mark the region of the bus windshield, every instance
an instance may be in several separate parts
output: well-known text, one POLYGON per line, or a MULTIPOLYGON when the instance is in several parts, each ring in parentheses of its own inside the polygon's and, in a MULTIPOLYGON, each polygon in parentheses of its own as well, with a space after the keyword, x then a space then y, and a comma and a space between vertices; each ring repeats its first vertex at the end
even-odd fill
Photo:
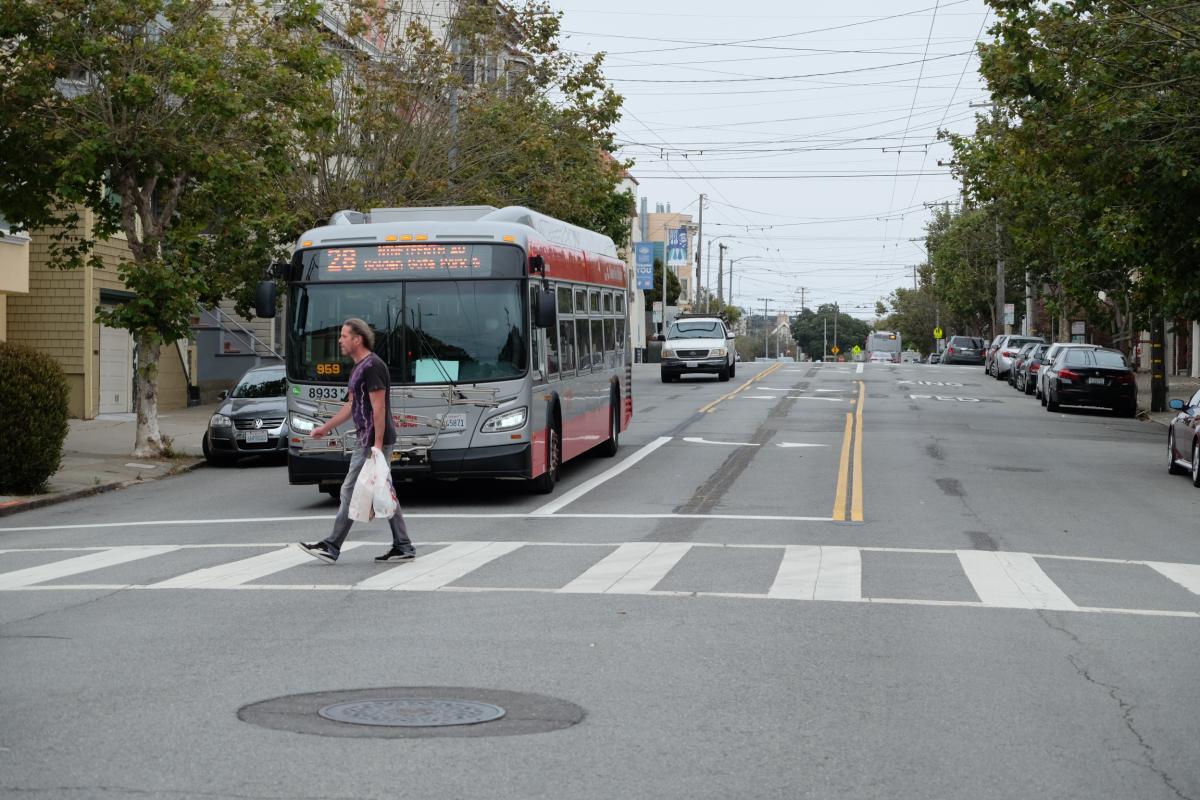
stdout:
POLYGON ((388 364, 393 384, 441 384, 504 380, 523 376, 528 368, 528 321, 522 280, 440 280, 373 283, 344 283, 296 284, 290 292, 287 364, 289 379, 307 382, 345 382, 352 363, 339 353, 338 338, 343 321, 351 316, 365 319, 376 333, 374 352, 388 364))

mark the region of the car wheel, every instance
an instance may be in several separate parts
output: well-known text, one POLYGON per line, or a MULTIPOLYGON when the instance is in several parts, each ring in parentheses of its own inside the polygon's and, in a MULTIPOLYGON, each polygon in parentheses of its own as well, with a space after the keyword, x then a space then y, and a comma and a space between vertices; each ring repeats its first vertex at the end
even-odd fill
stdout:
POLYGON ((1134 401, 1129 403, 1121 409, 1121 416, 1128 418, 1136 418, 1138 410, 1136 401, 1134 401))
POLYGON ((236 456, 232 457, 227 455, 214 452, 210 446, 207 432, 202 438, 202 451, 206 461, 209 465, 223 467, 231 465, 236 460, 236 456))
POLYGON ((1170 475, 1178 475, 1185 474, 1186 470, 1176 463, 1177 454, 1175 444, 1174 430, 1171 430, 1168 436, 1168 460, 1169 458, 1168 471, 1170 475))
POLYGON ((556 419, 551 425, 548 432, 547 449, 547 468, 544 473, 531 481, 532 491, 538 494, 550 494, 558 480, 561 461, 561 437, 556 419))
POLYGON ((1191 479, 1194 487, 1200 488, 1200 439, 1193 442, 1191 453, 1191 479))
POLYGON ((729 370, 729 376, 732 378, 736 376, 736 363, 730 365, 729 370))
POLYGON ((1045 405, 1048 412, 1054 412, 1059 409, 1060 405, 1051 393, 1051 388, 1047 386, 1046 399, 1045 405))
POLYGON ((668 383, 672 382, 672 375, 668 372, 664 370, 660 370, 661 381, 664 383, 668 383))
POLYGON ((727 367, 718 372, 718 380, 721 382, 726 382, 730 380, 730 369, 727 367))

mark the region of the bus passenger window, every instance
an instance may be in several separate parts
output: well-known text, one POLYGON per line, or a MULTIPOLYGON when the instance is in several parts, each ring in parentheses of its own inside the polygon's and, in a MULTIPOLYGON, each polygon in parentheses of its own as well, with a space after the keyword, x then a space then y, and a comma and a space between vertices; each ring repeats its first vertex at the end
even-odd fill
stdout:
POLYGON ((577 313, 585 315, 587 314, 587 294, 586 290, 580 289, 576 289, 574 294, 575 308, 577 313))
POLYGON ((605 292, 603 296, 603 310, 606 315, 613 313, 613 297, 611 292, 605 292))
POLYGON ((570 287, 560 286, 557 289, 557 310, 560 315, 572 313, 572 291, 570 287))
POLYGON ((573 374, 576 369, 575 342, 575 322, 571 319, 559 320, 560 369, 563 376, 573 374))
POLYGON ((556 325, 545 329, 547 361, 547 372, 549 377, 553 377, 557 376, 559 369, 558 326, 556 325))
POLYGON ((590 310, 593 316, 598 315, 602 312, 601 311, 600 291, 596 290, 592 290, 590 294, 590 310))
POLYGON ((615 335, 616 348, 619 353, 626 351, 626 342, 625 319, 621 318, 614 319, 615 325, 615 335))
POLYGON ((606 362, 610 367, 615 365, 615 353, 617 349, 615 335, 615 330, 614 326, 615 320, 608 318, 603 321, 604 336, 606 357, 606 362))
POLYGON ((531 347, 532 351, 531 376, 535 381, 544 381, 546 376, 543 344, 545 332, 533 325, 533 310, 536 306, 539 290, 535 284, 530 284, 529 289, 530 305, 529 303, 530 317, 531 347))
POLYGON ((590 341, 589 319, 585 318, 575 320, 576 339, 578 359, 577 368, 580 373, 591 370, 592 365, 590 341))
POLYGON ((591 346, 592 362, 593 366, 598 368, 603 366, 605 362, 604 357, 604 330, 603 332, 604 321, 599 319, 592 319, 590 324, 591 326, 591 346))

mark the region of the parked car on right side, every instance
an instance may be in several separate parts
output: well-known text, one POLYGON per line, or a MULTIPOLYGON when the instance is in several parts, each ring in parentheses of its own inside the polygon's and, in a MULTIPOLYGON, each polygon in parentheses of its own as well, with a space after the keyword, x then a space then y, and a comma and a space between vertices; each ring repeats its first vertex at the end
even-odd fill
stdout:
POLYGON ((1189 400, 1175 399, 1170 400, 1169 407, 1178 412, 1168 429, 1169 473, 1174 474, 1189 474, 1194 486, 1200 488, 1200 389, 1189 400))
POLYGON ((1050 344, 1039 360, 1040 364, 1035 384, 1035 395, 1045 406, 1045 381, 1048 370, 1047 369, 1062 350, 1068 348, 1096 348, 1096 345, 1088 344, 1059 342, 1050 344))
POLYGON ((1043 344, 1034 344, 1031 350, 1015 369, 1016 373, 1014 386, 1026 395, 1033 394, 1038 373, 1041 367, 1041 357, 1051 345, 1043 344))
POLYGON ((1045 343, 1041 337, 1036 337, 1009 334, 999 336, 994 340, 985 357, 985 372, 991 375, 997 380, 1004 378, 1011 369, 1012 360, 1024 345, 1031 343, 1045 343))
POLYGON ((978 365, 984 363, 984 353, 986 346, 984 340, 978 337, 962 336, 951 336, 941 357, 941 364, 965 364, 978 365))
POLYGON ((1123 417, 1135 417, 1137 413, 1137 384, 1135 372, 1121 351, 1097 347, 1093 348, 1066 348, 1059 353, 1048 369, 1045 388, 1047 411, 1058 411, 1060 405, 1104 407, 1123 417))

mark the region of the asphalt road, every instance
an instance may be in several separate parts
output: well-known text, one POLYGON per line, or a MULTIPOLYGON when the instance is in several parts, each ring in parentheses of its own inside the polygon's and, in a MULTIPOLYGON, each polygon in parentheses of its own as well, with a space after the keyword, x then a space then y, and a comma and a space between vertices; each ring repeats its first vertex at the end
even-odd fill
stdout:
POLYGON ((636 417, 615 458, 585 457, 568 465, 554 495, 534 496, 507 482, 415 484, 400 490, 420 558, 406 565, 375 566, 387 536, 383 523, 357 526, 339 564, 324 566, 282 546, 326 534, 335 506, 311 487, 289 487, 278 464, 213 469, 4 519, 0 532, 0 795, 18 797, 323 798, 1200 798, 1200 491, 1166 471, 1163 427, 1091 412, 1053 414, 973 367, 743 364, 729 384, 702 378, 661 385, 654 366, 635 367, 636 417), (461 687, 549 696, 583 708, 582 722, 556 731, 519 735, 450 738, 347 738, 255 725, 238 718, 244 706, 284 696, 385 687, 461 687))

